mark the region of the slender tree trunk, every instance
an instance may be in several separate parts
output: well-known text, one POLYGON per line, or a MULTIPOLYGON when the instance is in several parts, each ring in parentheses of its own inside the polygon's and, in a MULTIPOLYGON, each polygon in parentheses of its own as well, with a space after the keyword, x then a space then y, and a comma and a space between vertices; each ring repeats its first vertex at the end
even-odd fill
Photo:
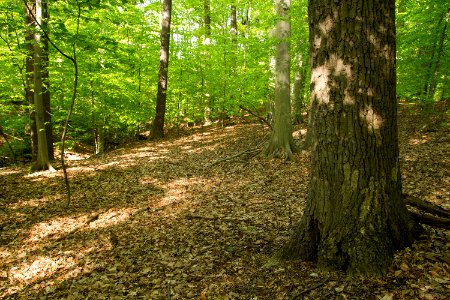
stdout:
MULTIPOLYGON (((219 113, 221 124, 223 130, 225 125, 225 120, 228 116, 228 112, 225 106, 225 102, 226 102, 228 97, 229 83, 230 80, 228 79, 230 75, 228 59, 227 55, 228 53, 228 44, 227 46, 228 40, 223 38, 223 49, 222 47, 223 55, 223 77, 222 81, 223 85, 223 92, 222 96, 219 110, 220 114, 219 113)), ((222 36, 226 36, 228 29, 228 18, 226 14, 222 14, 222 36)), ((222 5, 222 8, 225 12, 225 9, 222 5)))
POLYGON ((237 42, 237 15, 236 6, 232 4, 231 9, 231 35, 233 51, 231 66, 232 69, 232 73, 234 73, 236 68, 236 62, 237 42))
POLYGON ((238 111, 240 103, 236 103, 239 101, 237 95, 236 87, 235 81, 236 83, 235 75, 236 77, 237 59, 237 52, 238 48, 237 41, 237 16, 236 5, 232 4, 231 7, 231 34, 232 48, 230 62, 230 75, 229 73, 230 81, 230 88, 231 92, 230 95, 230 99, 232 102, 233 107, 233 111, 238 111))
POLYGON ((204 14, 203 19, 205 30, 205 34, 208 38, 211 34, 211 26, 210 7, 210 0, 204 0, 204 14))
MULTIPOLYGON (((50 86, 49 73, 48 69, 49 65, 49 43, 45 35, 41 35, 42 49, 42 60, 41 58, 42 66, 42 79, 43 85, 42 90, 44 110, 44 119, 46 131, 47 142, 49 158, 50 160, 54 160, 53 134, 52 125, 51 113, 50 98, 50 92, 49 90, 50 86)), ((41 25, 44 30, 49 34, 48 25, 49 18, 48 5, 48 0, 41 0, 42 10, 42 21, 41 25)))
POLYGON ((395 0, 382 1, 368 0, 363 2, 358 0, 309 0, 311 72, 311 95, 315 108, 312 125, 313 135, 311 175, 307 207, 291 239, 281 253, 282 257, 316 261, 319 268, 344 270, 351 274, 381 274, 385 273, 395 251, 411 244, 421 229, 412 219, 401 196, 402 188, 399 160, 396 89, 395 56, 395 0))
MULTIPOLYGON (((244 35, 243 39, 242 52, 242 70, 241 74, 245 75, 247 71, 247 58, 248 54, 247 54, 249 46, 249 40, 248 40, 250 29, 250 7, 251 3, 247 3, 248 7, 246 7, 244 15, 242 16, 241 23, 244 28, 243 35, 244 35)), ((244 95, 245 88, 245 84, 240 81, 239 80, 240 98, 242 99, 244 95)))
MULTIPOLYGON (((37 160, 30 170, 34 171, 53 169, 49 160, 48 143, 45 122, 45 108, 43 92, 42 63, 42 49, 41 34, 36 30, 34 34, 33 49, 34 72, 33 73, 35 114, 38 142, 38 151, 37 160)), ((42 10, 41 0, 36 0, 35 5, 35 14, 36 22, 42 24, 43 13, 42 10)))
MULTIPOLYGON (((437 45, 439 42, 439 35, 440 37, 439 31, 436 35, 436 39, 433 43, 432 49, 431 52, 431 56, 428 63, 426 64, 426 68, 427 70, 425 79, 424 92, 425 96, 429 95, 430 86, 433 76, 433 70, 434 58, 436 53, 437 45)), ((438 21, 437 28, 439 29, 444 18, 445 14, 442 14, 438 21)))
POLYGON ((445 73, 443 80, 443 86, 442 90, 441 99, 448 99, 447 95, 449 83, 450 83, 449 80, 449 76, 446 74, 445 73))
MULTIPOLYGON (((203 118, 204 123, 211 123, 212 108, 212 104, 207 85, 207 80, 206 76, 207 72, 204 72, 205 68, 207 71, 210 67, 210 62, 211 56, 208 49, 204 49, 202 54, 204 66, 200 65, 202 78, 201 80, 203 113, 202 119, 203 118)), ((205 48, 209 48, 211 41, 211 19, 210 0, 204 0, 204 12, 203 18, 205 34, 203 44, 205 48)))
POLYGON ((302 120, 301 114, 303 109, 305 105, 304 103, 303 94, 302 94, 305 81, 305 69, 303 65, 303 56, 298 53, 296 61, 296 69, 294 77, 293 92, 292 92, 293 124, 299 124, 302 120))
POLYGON ((275 0, 277 15, 279 19, 276 26, 275 36, 278 40, 276 48, 275 79, 275 101, 273 119, 273 129, 270 141, 263 154, 268 157, 279 157, 290 160, 295 147, 292 135, 290 95, 290 55, 289 51, 290 45, 289 41, 290 35, 290 0, 275 0))
POLYGON ((447 26, 449 21, 450 9, 450 7, 447 12, 444 25, 441 36, 439 41, 439 45, 435 64, 432 79, 429 90, 429 95, 428 95, 430 100, 433 100, 436 90, 441 60, 442 55, 444 51, 444 42, 446 38, 447 26))
POLYGON ((155 118, 153 124, 151 135, 153 139, 163 138, 164 134, 164 124, 165 118, 168 75, 169 57, 170 30, 171 20, 172 4, 172 0, 164 0, 163 5, 162 19, 161 26, 162 26, 160 40, 161 40, 160 55, 160 62, 158 82, 158 88, 156 104, 156 113, 155 118))
MULTIPOLYGON (((34 62, 33 58, 34 46, 33 47, 34 39, 34 33, 36 30, 36 25, 33 18, 31 14, 35 14, 35 9, 31 13, 24 5, 25 19, 25 26, 26 30, 25 35, 25 42, 27 50, 27 55, 25 59, 25 67, 26 71, 25 80, 25 96, 28 104, 32 107, 34 107, 33 76, 34 70, 34 62)), ((37 159, 38 149, 38 138, 36 126, 35 110, 33 108, 30 112, 30 136, 32 160, 34 163, 37 159)), ((29 7, 34 8, 34 2, 30 2, 29 7)))

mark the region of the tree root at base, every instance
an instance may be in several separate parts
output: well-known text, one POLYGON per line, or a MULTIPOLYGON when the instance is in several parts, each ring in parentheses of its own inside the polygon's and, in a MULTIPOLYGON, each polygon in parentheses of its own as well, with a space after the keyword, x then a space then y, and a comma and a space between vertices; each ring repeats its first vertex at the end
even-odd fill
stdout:
POLYGON ((408 205, 415 208, 419 212, 409 209, 410 213, 416 222, 427 225, 446 229, 450 228, 450 212, 447 210, 439 206, 410 195, 402 194, 402 196, 406 203, 408 205))

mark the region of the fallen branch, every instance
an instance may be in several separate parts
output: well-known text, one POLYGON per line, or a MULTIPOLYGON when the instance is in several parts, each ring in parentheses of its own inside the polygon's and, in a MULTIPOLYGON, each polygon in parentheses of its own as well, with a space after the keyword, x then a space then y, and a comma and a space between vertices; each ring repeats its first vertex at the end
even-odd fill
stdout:
POLYGON ((402 194, 403 199, 405 200, 406 204, 415 208, 420 212, 409 210, 410 213, 416 222, 427 225, 435 227, 446 228, 450 228, 450 212, 447 210, 437 205, 431 203, 410 195, 402 194))
POLYGON ((316 289, 322 286, 326 283, 327 283, 330 278, 331 277, 326 277, 325 279, 318 283, 308 288, 307 288, 300 292, 292 296, 291 300, 299 299, 300 296, 316 289))
POLYGON ((266 124, 271 130, 273 129, 271 124, 270 123, 267 119, 260 116, 250 110, 246 108, 241 105, 239 107, 243 110, 249 113, 257 118, 262 122, 266 124))
POLYGON ((436 217, 437 216, 427 215, 411 211, 409 211, 410 213, 413 217, 418 223, 425 224, 430 226, 448 229, 450 228, 450 219, 448 218, 436 217))
POLYGON ((450 218, 450 212, 439 206, 410 195, 404 194, 402 194, 402 197, 406 200, 406 204, 407 204, 425 212, 439 216, 443 218, 450 218))

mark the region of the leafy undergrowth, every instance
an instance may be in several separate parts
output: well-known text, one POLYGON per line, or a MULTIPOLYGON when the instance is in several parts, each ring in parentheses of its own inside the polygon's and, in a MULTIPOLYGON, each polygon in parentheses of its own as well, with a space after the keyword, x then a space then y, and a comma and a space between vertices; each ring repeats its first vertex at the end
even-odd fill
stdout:
MULTIPOLYGON (((319 272, 312 263, 292 261, 268 268, 263 267, 271 256, 288 238, 292 227, 302 214, 307 193, 309 153, 297 153, 293 162, 263 159, 250 152, 220 163, 215 162, 256 146, 268 133, 260 125, 243 123, 223 128, 214 128, 159 142, 139 142, 98 157, 68 161, 73 200, 67 208, 61 171, 28 174, 25 168, 1 168, 0 245, 0 298, 9 299, 331 299, 450 299, 450 231, 426 227, 426 234, 411 247, 397 253, 387 276, 379 278, 349 278, 338 272, 319 272)), ((431 129, 432 118, 420 118, 420 109, 403 103, 400 108, 400 132, 404 187, 405 192, 425 199, 450 209, 450 138, 447 116, 431 129)))

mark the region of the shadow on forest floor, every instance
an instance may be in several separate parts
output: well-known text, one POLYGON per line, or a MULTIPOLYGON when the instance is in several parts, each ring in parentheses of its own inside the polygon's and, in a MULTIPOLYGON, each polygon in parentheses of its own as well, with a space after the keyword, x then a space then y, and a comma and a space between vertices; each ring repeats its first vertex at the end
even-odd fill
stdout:
MULTIPOLYGON (((325 273, 315 270, 313 264, 295 261, 267 269, 262 267, 274 252, 285 242, 293 225, 301 216, 307 192, 309 165, 309 152, 296 153, 293 163, 242 155, 235 159, 213 164, 221 158, 230 156, 257 145, 267 133, 259 124, 237 124, 223 129, 217 128, 159 142, 140 142, 98 157, 69 162, 69 173, 73 195, 72 204, 67 209, 61 172, 28 174, 25 168, 0 168, 0 298, 9 299, 274 299, 290 299, 308 289, 299 299, 450 299, 450 231, 426 228, 429 237, 398 253, 387 275, 381 278, 349 278, 338 272, 325 273)), ((450 208, 450 145, 449 116, 438 112, 425 118, 416 105, 401 103, 399 121, 404 192, 450 208)))

